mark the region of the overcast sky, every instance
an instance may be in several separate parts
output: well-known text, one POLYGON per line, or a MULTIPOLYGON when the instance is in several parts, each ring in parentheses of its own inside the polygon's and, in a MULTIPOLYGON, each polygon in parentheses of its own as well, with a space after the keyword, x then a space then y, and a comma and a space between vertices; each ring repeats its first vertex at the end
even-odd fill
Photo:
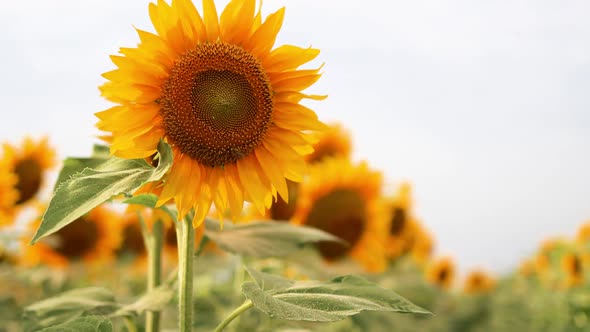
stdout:
MULTIPOLYGON (((437 253, 454 255, 462 269, 480 265, 501 272, 513 267, 524 257, 531 254, 541 240, 552 235, 571 235, 590 215, 590 1, 509 0, 501 1, 265 0, 265 13, 286 5, 286 18, 278 42, 321 48, 318 64, 325 62, 324 77, 310 91, 330 95, 326 101, 310 103, 324 121, 340 121, 351 130, 355 141, 355 159, 368 159, 374 167, 385 171, 390 186, 404 179, 414 183, 417 214, 436 235, 437 253)), ((138 41, 132 26, 152 31, 145 0, 46 0, 5 2, 0 11, 0 97, 2 101, 0 140, 18 140, 26 134, 48 134, 62 157, 69 155, 87 156, 96 136, 94 113, 109 106, 100 97, 97 88, 103 81, 99 74, 113 68, 108 57, 122 46, 134 46, 138 41)))

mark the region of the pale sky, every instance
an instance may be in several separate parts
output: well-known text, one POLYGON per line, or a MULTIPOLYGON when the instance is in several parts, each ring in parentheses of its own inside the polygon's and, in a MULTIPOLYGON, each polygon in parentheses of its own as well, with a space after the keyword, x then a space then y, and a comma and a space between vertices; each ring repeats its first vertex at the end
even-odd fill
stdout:
MULTIPOLYGON (((309 92, 330 95, 326 101, 310 103, 324 121, 340 121, 354 134, 356 159, 368 159, 372 166, 384 172, 390 185, 406 179, 414 183, 417 214, 436 236, 438 253, 453 255, 462 269, 479 266, 502 272, 516 266, 522 258, 532 253, 542 239, 555 235, 572 235, 580 224, 590 219, 590 41, 590 2, 530 0, 490 1, 265 0, 265 13, 286 5, 286 18, 278 42, 320 48, 322 52, 315 64, 325 63, 323 78, 309 92)), ((138 42, 132 26, 152 31, 145 0, 69 0, 4 2, 0 11, 0 95, 4 120, 0 122, 0 140, 18 140, 26 134, 48 134, 62 157, 88 155, 96 134, 94 113, 110 106, 98 94, 97 86, 104 82, 99 74, 113 68, 108 57, 123 46, 132 47, 138 42)))

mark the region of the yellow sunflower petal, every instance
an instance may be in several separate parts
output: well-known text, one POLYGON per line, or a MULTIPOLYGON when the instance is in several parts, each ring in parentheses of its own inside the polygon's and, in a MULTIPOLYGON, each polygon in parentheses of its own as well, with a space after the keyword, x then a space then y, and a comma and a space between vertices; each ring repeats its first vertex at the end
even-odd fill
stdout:
POLYGON ((219 35, 219 25, 218 16, 215 5, 213 0, 203 0, 203 4, 204 20, 205 25, 207 34, 207 40, 210 42, 214 42, 218 39, 219 35))
POLYGON ((316 58, 320 52, 318 49, 306 48, 302 48, 291 45, 283 45, 273 50, 265 60, 264 64, 269 72, 281 72, 294 69, 316 58))
POLYGON ((285 11, 284 7, 276 12, 268 16, 264 23, 260 26, 248 41, 246 45, 246 48, 255 55, 260 55, 268 53, 274 45, 277 35, 282 25, 285 11))

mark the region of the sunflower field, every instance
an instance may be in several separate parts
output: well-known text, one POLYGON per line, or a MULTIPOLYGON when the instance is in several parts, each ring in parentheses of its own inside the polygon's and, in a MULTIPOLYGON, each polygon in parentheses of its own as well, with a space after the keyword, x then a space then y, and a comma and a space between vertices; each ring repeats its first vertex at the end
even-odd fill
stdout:
POLYGON ((106 73, 99 92, 112 106, 95 114, 98 142, 87 155, 60 159, 50 137, 37 135, 6 140, 0 149, 0 332, 25 331, 135 332, 180 331, 325 331, 329 332, 394 331, 590 331, 590 222, 583 224, 568 237, 548 239, 514 271, 497 275, 483 269, 463 271, 453 257, 436 255, 436 236, 423 222, 414 204, 412 183, 390 178, 365 160, 353 160, 353 139, 345 123, 322 123, 312 108, 327 97, 307 92, 322 76, 322 68, 308 65, 321 54, 319 49, 275 43, 285 15, 284 8, 265 16, 255 0, 232 0, 222 9, 211 0, 204 0, 199 8, 190 0, 150 2, 147 14, 154 26, 148 30, 136 28, 138 44, 110 56, 114 68, 106 73))

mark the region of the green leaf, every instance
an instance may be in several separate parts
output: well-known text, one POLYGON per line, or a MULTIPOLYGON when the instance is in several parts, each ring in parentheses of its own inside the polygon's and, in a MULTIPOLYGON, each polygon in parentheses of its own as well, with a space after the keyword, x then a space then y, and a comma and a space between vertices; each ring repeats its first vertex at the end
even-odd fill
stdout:
POLYGON ((94 168, 101 164, 105 162, 105 158, 68 158, 64 160, 62 168, 55 183, 54 190, 57 190, 61 184, 67 181, 74 175, 81 172, 87 168, 94 168))
POLYGON ((103 315, 113 312, 119 308, 111 291, 103 288, 94 287, 89 288, 75 289, 41 301, 32 304, 24 308, 23 316, 27 331, 36 330, 43 327, 53 326, 60 323, 67 322, 85 315, 99 314, 103 315))
POLYGON ((155 207, 158 200, 158 196, 154 194, 139 194, 141 195, 134 196, 127 199, 122 202, 126 204, 131 204, 140 205, 148 207, 153 208, 155 207))
POLYGON ((205 235, 218 244, 220 248, 235 254, 262 258, 271 257, 278 257, 285 256, 300 249, 307 243, 323 241, 330 241, 339 242, 345 245, 345 242, 333 235, 315 228, 293 225, 288 223, 268 221, 234 225, 226 220, 222 231, 219 222, 210 218, 206 218, 205 223, 205 235))
POLYGON ((280 276, 262 272, 256 270, 250 269, 246 267, 247 272, 260 288, 264 291, 280 290, 288 288, 293 285, 294 282, 292 280, 286 279, 280 276))
MULTIPOLYGON (((123 203, 130 204, 140 205, 152 208, 155 208, 156 204, 158 200, 158 196, 154 194, 139 194, 141 195, 134 196, 123 201, 123 203)), ((167 205, 163 205, 158 208, 168 213, 167 214, 171 217, 173 221, 177 221, 177 211, 170 209, 167 205)))
POLYGON ((104 159, 108 159, 110 156, 110 147, 106 145, 94 144, 93 148, 92 157, 93 158, 100 159, 98 158, 104 159))
POLYGON ((175 283, 170 283, 159 286, 152 291, 145 294, 135 302, 123 307, 113 314, 111 316, 118 316, 139 315, 147 311, 161 311, 173 298, 176 291, 175 283))
POLYGON ((45 328, 38 332, 113 332, 113 326, 111 322, 107 319, 103 317, 99 316, 86 316, 84 317, 80 317, 74 320, 64 323, 45 328))
POLYGON ((255 306, 272 317, 289 320, 319 321, 323 322, 340 320, 365 310, 376 311, 386 311, 404 313, 423 313, 428 314, 429 312, 415 305, 391 290, 383 288, 360 277, 351 275, 338 277, 327 282, 309 281, 294 282, 274 275, 248 270, 248 272, 255 281, 242 284, 243 293, 255 306))
POLYGON ((172 150, 168 144, 160 142, 158 149, 160 156, 160 162, 156 169, 142 159, 124 159, 113 157, 105 160, 94 167, 85 169, 81 172, 74 175, 64 182, 56 189, 40 226, 32 241, 34 243, 43 237, 54 233, 112 197, 119 194, 129 194, 133 192, 146 182, 156 181, 163 177, 172 164, 172 150))
POLYGON ((94 168, 108 159, 110 155, 110 151, 108 146, 94 144, 93 151, 91 158, 68 158, 64 160, 62 168, 54 185, 54 189, 58 189, 59 185, 67 180, 73 175, 81 172, 86 168, 94 168))

